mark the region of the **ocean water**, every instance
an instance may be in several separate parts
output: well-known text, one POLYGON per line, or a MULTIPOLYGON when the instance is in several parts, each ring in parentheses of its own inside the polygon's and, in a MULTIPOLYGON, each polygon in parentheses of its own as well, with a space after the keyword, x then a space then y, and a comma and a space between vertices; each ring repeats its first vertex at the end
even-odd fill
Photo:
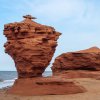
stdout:
MULTIPOLYGON (((17 79, 17 75, 18 76, 16 71, 0 71, 0 89, 10 86, 11 86, 15 83, 13 82, 17 79)), ((52 74, 52 72, 50 71, 45 71, 43 74, 44 77, 51 76, 52 74)))

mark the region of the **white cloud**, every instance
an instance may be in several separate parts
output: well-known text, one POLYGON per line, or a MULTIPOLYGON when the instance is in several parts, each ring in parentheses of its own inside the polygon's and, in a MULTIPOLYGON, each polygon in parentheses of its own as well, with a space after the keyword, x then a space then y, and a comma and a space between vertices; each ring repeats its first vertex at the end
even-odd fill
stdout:
POLYGON ((31 13, 35 14, 34 13, 40 16, 44 16, 46 18, 50 20, 58 20, 58 21, 64 18, 75 17, 79 16, 79 17, 83 15, 84 13, 85 6, 83 0, 48 0, 42 3, 37 3, 39 4, 34 3, 34 1, 32 2, 28 1, 25 3, 30 10, 30 14, 31 13))

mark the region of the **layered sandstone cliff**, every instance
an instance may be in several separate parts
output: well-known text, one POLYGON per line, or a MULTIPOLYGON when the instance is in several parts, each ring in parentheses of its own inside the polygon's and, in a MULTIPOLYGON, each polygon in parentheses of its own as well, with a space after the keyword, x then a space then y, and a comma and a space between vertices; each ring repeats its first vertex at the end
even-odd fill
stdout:
POLYGON ((14 60, 16 68, 18 72, 18 77, 21 78, 32 77, 37 76, 41 76, 45 69, 49 64, 49 63, 51 60, 55 51, 55 49, 57 45, 57 40, 61 34, 61 33, 54 31, 56 30, 52 27, 39 24, 31 20, 34 19, 36 19, 35 18, 29 15, 23 16, 25 19, 21 22, 17 22, 4 25, 4 34, 7 38, 7 43, 4 44, 6 53, 8 53, 14 60))
POLYGON ((100 71, 100 49, 96 47, 93 47, 88 49, 75 52, 70 52, 61 54, 61 55, 56 58, 54 63, 53 64, 52 68, 53 74, 62 73, 66 73, 66 76, 71 78, 74 77, 92 77, 96 75, 97 76, 95 77, 100 76, 100 72, 93 72, 96 71, 100 71))

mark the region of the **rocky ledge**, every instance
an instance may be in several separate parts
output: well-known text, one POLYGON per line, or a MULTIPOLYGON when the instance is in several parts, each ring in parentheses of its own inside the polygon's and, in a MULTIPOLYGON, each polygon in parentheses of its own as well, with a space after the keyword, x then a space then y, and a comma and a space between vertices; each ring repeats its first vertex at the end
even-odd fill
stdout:
POLYGON ((29 96, 34 95, 56 95, 60 94, 58 95, 67 94, 73 94, 82 93, 86 92, 86 89, 78 84, 77 84, 74 82, 70 80, 66 80, 60 77, 45 77, 47 78, 39 77, 41 78, 37 77, 39 78, 28 78, 20 79, 16 80, 13 86, 14 87, 10 87, 12 88, 8 90, 8 93, 12 94, 23 95, 29 96))
POLYGON ((88 49, 75 52, 70 52, 61 54, 61 55, 56 58, 54 64, 53 62, 52 70, 54 75, 59 74, 65 75, 68 78, 83 77, 88 77, 93 78, 100 77, 100 49, 96 47, 93 47, 88 49))

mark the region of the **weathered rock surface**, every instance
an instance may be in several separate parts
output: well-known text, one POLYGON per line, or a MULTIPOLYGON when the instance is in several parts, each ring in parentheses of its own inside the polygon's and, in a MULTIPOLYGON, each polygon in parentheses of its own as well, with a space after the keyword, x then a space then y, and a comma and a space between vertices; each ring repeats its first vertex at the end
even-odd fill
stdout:
POLYGON ((31 15, 26 15, 28 16, 24 16, 25 20, 19 23, 17 22, 4 25, 4 34, 7 38, 7 43, 4 44, 6 53, 8 53, 14 60, 16 68, 18 72, 18 77, 21 78, 28 78, 38 76, 42 76, 42 74, 47 66, 49 65, 49 61, 50 62, 55 51, 55 49, 57 45, 57 40, 61 34, 61 33, 54 31, 56 30, 52 27, 39 24, 31 20, 36 18, 29 16, 31 15))
POLYGON ((72 81, 68 80, 65 80, 59 77, 51 77, 45 78, 42 77, 38 78, 28 78, 20 79, 16 80, 13 86, 12 88, 11 86, 11 90, 10 88, 7 93, 21 95, 25 95, 27 96, 31 95, 29 96, 33 95, 31 96, 36 95, 53 95, 57 94, 55 95, 60 94, 60 95, 63 94, 73 94, 86 92, 86 91, 83 87, 78 84, 76 84, 72 81))
POLYGON ((31 20, 36 18, 29 16, 31 15, 26 15, 28 16, 24 16, 25 20, 19 23, 18 22, 14 23, 6 24, 4 27, 4 34, 7 38, 7 43, 3 46, 5 46, 5 50, 14 60, 15 64, 18 74, 18 78, 15 82, 13 86, 6 92, 8 93, 22 95, 43 95, 62 94, 67 94, 82 93, 86 91, 83 87, 76 85, 73 81, 69 81, 60 77, 49 77, 43 78, 45 77, 38 77, 41 76, 45 69, 49 64, 55 51, 55 49, 57 45, 57 39, 59 38, 60 34, 58 31, 57 33, 53 27, 52 27, 39 24, 31 20))
POLYGON ((96 47, 93 47, 88 49, 75 52, 70 52, 61 54, 61 55, 56 58, 54 63, 53 64, 52 68, 53 74, 63 73, 67 78, 78 77, 99 77, 100 75, 100 49, 96 47))
POLYGON ((68 71, 63 71, 59 73, 54 73, 55 76, 61 76, 59 77, 67 79, 80 78, 92 78, 98 80, 100 80, 100 71, 94 71, 80 70, 66 70, 68 71))

